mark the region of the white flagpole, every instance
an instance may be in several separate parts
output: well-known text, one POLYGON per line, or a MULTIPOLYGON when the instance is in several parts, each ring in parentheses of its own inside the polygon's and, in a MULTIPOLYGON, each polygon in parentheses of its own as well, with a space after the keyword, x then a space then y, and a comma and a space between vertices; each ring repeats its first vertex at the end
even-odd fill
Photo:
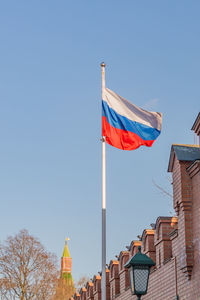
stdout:
MULTIPOLYGON (((102 268, 101 287, 101 300, 106 300, 106 153, 105 142, 105 138, 106 137, 102 136, 102 268)), ((105 87, 105 63, 101 62, 102 80, 102 101, 105 87)))

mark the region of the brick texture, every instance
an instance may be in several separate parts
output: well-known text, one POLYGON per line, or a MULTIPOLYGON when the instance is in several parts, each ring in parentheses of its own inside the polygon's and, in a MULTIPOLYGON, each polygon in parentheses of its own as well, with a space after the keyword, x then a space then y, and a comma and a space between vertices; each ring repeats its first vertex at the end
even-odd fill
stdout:
MULTIPOLYGON (((173 163, 169 166, 172 172, 173 186, 173 206, 177 216, 171 217, 158 217, 155 224, 152 229, 144 229, 141 237, 139 241, 132 241, 127 251, 121 251, 117 260, 111 260, 106 275, 106 287, 107 289, 106 300, 110 300, 114 299, 119 300, 137 300, 136 296, 131 294, 128 272, 123 266, 131 257, 137 253, 138 246, 142 244, 142 252, 146 254, 154 260, 156 264, 151 270, 149 278, 149 282, 148 293, 141 300, 200 300, 200 161, 179 161, 175 154, 173 158, 173 163)), ((101 276, 94 276, 92 283, 86 285, 88 293, 87 300, 101 300, 101 276)), ((86 300, 86 294, 85 290, 81 289, 80 296, 77 292, 74 296, 74 300, 86 300)), ((195 128, 200 125, 200 118, 195 128)))

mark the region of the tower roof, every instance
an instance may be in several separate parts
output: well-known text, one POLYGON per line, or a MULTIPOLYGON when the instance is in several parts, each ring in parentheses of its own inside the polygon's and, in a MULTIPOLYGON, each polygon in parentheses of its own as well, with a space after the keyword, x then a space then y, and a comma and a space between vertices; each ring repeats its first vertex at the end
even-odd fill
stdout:
POLYGON ((62 257, 66 257, 64 258, 69 257, 70 257, 69 248, 68 250, 67 242, 69 239, 70 238, 66 238, 65 241, 65 245, 62 257))

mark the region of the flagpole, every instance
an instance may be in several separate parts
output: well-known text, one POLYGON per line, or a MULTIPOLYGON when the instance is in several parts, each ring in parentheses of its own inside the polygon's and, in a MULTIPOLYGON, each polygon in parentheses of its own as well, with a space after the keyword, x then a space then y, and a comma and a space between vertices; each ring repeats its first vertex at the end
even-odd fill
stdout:
MULTIPOLYGON (((106 300, 106 155, 105 138, 106 137, 102 136, 102 268, 101 287, 101 293, 102 291, 101 297, 102 295, 101 300, 106 300)), ((102 82, 102 100, 103 100, 105 85, 105 63, 101 62, 102 82)))

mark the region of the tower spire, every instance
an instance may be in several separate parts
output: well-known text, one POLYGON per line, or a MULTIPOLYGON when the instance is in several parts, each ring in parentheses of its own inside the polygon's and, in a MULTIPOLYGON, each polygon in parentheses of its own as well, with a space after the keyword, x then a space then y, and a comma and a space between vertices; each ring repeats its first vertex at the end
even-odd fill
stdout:
POLYGON ((65 245, 62 257, 65 258, 63 257, 67 258, 67 257, 71 258, 70 255, 69 249, 68 248, 67 241, 71 240, 69 238, 68 236, 65 240, 65 245))
POLYGON ((61 259, 61 277, 66 280, 65 281, 68 286, 73 286, 73 279, 71 274, 72 264, 72 259, 70 255, 69 249, 68 248, 68 244, 67 244, 69 240, 70 240, 68 236, 65 240, 65 244, 63 252, 61 259))

